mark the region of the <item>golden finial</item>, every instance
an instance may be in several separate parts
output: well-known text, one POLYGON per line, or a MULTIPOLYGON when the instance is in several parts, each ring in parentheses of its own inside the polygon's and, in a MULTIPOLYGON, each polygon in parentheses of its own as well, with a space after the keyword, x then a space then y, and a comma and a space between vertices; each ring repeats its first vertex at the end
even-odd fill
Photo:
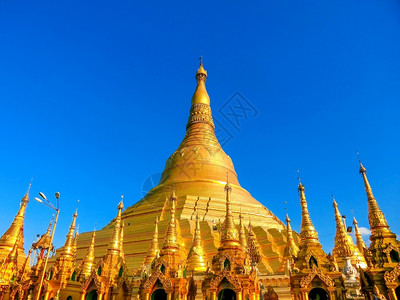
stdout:
POLYGON ((62 250, 60 254, 60 257, 68 257, 72 259, 75 253, 74 252, 74 236, 76 221, 77 215, 78 217, 77 211, 77 207, 74 213, 72 220, 68 233, 66 237, 66 241, 62 250))
POLYGON ((175 218, 176 206, 177 199, 176 197, 175 190, 174 188, 170 197, 171 206, 170 213, 170 219, 165 238, 162 252, 166 252, 163 250, 173 249, 177 249, 179 248, 179 244, 177 238, 176 222, 175 218))
POLYGON ((194 233, 193 244, 189 252, 187 262, 187 269, 192 271, 205 271, 207 266, 206 265, 206 261, 204 255, 204 251, 202 246, 201 241, 200 222, 198 212, 197 213, 196 218, 195 229, 194 233))
POLYGON ((82 273, 81 273, 84 277, 85 278, 89 277, 91 273, 91 271, 93 267, 95 257, 94 253, 95 245, 95 241, 96 231, 94 230, 92 234, 92 236, 90 244, 82 263, 82 273))
POLYGON ((358 223, 355 217, 353 217, 353 222, 355 229, 355 234, 357 247, 362 254, 364 253, 364 249, 366 249, 367 248, 362 238, 362 236, 359 229, 358 224, 358 223))
POLYGON ((157 216, 154 223, 154 229, 153 236, 150 247, 149 251, 148 251, 144 261, 144 264, 147 265, 151 264, 154 259, 155 258, 156 258, 159 252, 158 237, 158 223, 159 221, 157 216))
POLYGON ((299 251, 299 249, 294 240, 291 225, 291 221, 288 215, 289 214, 286 214, 287 232, 287 243, 284 252, 284 257, 286 258, 290 258, 291 260, 292 256, 295 256, 296 257, 299 251))
POLYGON ((119 256, 121 248, 121 239, 120 241, 121 235, 121 224, 122 216, 121 218, 123 207, 123 195, 121 196, 121 200, 117 206, 118 210, 117 217, 116 216, 113 234, 107 249, 107 254, 113 255, 117 255, 119 256))
POLYGON ((371 232, 371 239, 374 239, 374 236, 378 236, 382 233, 388 234, 390 235, 394 235, 390 230, 384 215, 379 206, 374 196, 370 185, 366 175, 366 170, 360 160, 360 172, 363 178, 365 188, 367 196, 368 204, 368 216, 371 232))
POLYGON ((240 221, 239 226, 239 237, 240 243, 242 247, 243 250, 246 251, 247 245, 247 240, 245 230, 243 223, 243 218, 241 208, 240 206, 240 213, 239 217, 240 221))
POLYGON ((221 237, 221 248, 229 248, 233 247, 235 248, 240 246, 240 244, 238 238, 238 233, 234 223, 232 214, 231 213, 231 203, 230 198, 232 190, 232 189, 229 184, 228 179, 228 172, 227 174, 227 182, 225 186, 226 198, 226 215, 221 237))
POLYGON ((305 189, 303 184, 301 183, 300 178, 298 178, 299 180, 298 189, 300 196, 300 201, 302 212, 301 232, 300 233, 301 240, 300 245, 305 244, 309 242, 315 243, 319 243, 318 236, 318 235, 312 223, 308 210, 305 194, 305 189))
POLYGON ((335 213, 336 228, 335 243, 332 253, 335 257, 345 259, 343 258, 351 257, 354 253, 354 245, 350 236, 349 236, 343 223, 342 217, 339 211, 338 206, 333 195, 332 194, 333 205, 335 213))
POLYGON ((202 57, 200 59, 200 64, 199 69, 198 69, 196 74, 197 84, 198 82, 197 87, 195 92, 192 98, 192 105, 201 103, 203 104, 210 105, 210 99, 205 86, 205 82, 207 78, 207 71, 205 70, 203 66, 202 57))
MULTIPOLYGON (((0 260, 5 257, 6 253, 8 253, 10 248, 12 248, 17 240, 18 236, 20 233, 22 227, 23 227, 26 208, 29 201, 29 194, 31 183, 30 183, 26 192, 21 201, 20 207, 12 223, 6 232, 1 236, 0 241, 0 260)), ((23 249, 24 240, 22 232, 19 241, 19 249, 23 249)))

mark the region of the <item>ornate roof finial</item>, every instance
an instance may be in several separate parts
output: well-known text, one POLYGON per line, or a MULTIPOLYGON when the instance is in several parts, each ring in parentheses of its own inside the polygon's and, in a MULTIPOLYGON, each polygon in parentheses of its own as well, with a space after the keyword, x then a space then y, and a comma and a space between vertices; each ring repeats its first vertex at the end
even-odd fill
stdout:
POLYGON ((287 232, 287 244, 284 253, 284 257, 288 258, 293 256, 297 256, 299 249, 294 240, 291 225, 291 221, 288 215, 289 214, 286 214, 287 232))
POLYGON ((120 256, 121 244, 121 239, 120 241, 121 235, 121 228, 122 216, 121 218, 123 207, 123 195, 121 196, 121 200, 117 206, 118 210, 117 217, 116 216, 113 234, 107 249, 107 254, 120 256))
POLYGON ((301 240, 300 245, 302 245, 306 244, 310 242, 315 243, 319 243, 318 236, 318 235, 313 225, 308 211, 306 199, 305 194, 305 189, 303 184, 301 183, 299 178, 298 177, 299 180, 298 189, 300 197, 300 201, 302 212, 301 232, 300 233, 301 240))
POLYGON ((159 221, 157 216, 154 223, 154 229, 153 236, 150 247, 149 251, 148 251, 144 261, 145 266, 146 265, 150 265, 157 256, 159 252, 158 237, 158 223, 159 221))
POLYGON ((229 185, 228 178, 228 172, 227 175, 227 181, 224 189, 226 193, 226 215, 221 237, 221 248, 232 248, 240 247, 239 239, 237 230, 234 223, 232 214, 231 213, 231 202, 230 198, 232 190, 231 186, 229 185))
POLYGON ((206 262, 204 255, 204 250, 201 243, 201 239, 200 224, 198 212, 197 213, 196 218, 195 229, 194 233, 193 244, 189 252, 187 262, 187 268, 188 270, 199 271, 205 271, 207 267, 206 262))
POLYGON ((20 235, 18 248, 23 249, 24 240, 23 235, 23 231, 21 234, 20 232, 23 227, 26 208, 29 201, 29 194, 31 183, 30 183, 26 192, 21 201, 20 207, 12 223, 6 232, 1 236, 0 241, 0 259, 5 257, 8 253, 10 248, 12 248, 17 240, 18 236, 20 235))
POLYGON ((92 234, 92 236, 90 244, 82 263, 82 273, 81 273, 84 277, 85 278, 89 276, 90 276, 93 266, 95 257, 94 253, 95 245, 95 239, 96 231, 94 230, 92 234))
POLYGON ((243 218, 241 208, 240 206, 240 213, 239 217, 240 221, 239 228, 239 237, 240 243, 242 247, 242 248, 245 252, 247 248, 247 239, 244 226, 243 223, 243 218))
POLYGON ((72 259, 74 256, 74 236, 76 221, 77 215, 78 217, 77 210, 78 209, 76 209, 73 215, 72 221, 67 235, 66 237, 66 241, 62 250, 60 254, 60 257, 67 257, 72 259))
POLYGON ((200 65, 198 71, 197 69, 196 77, 198 84, 195 92, 192 98, 192 105, 201 103, 203 104, 210 105, 210 99, 205 86, 205 82, 207 78, 207 71, 204 69, 203 64, 202 57, 200 57, 200 65))
POLYGON ((176 206, 177 198, 176 197, 175 190, 174 188, 170 197, 171 208, 170 211, 170 219, 166 234, 162 251, 170 249, 178 249, 179 245, 177 237, 176 220, 175 221, 176 206))
POLYGON ((371 232, 371 238, 374 239, 374 236, 377 236, 383 233, 395 236, 390 230, 384 215, 381 210, 374 196, 370 185, 367 178, 366 173, 367 171, 360 161, 360 171, 359 171, 363 178, 365 188, 367 196, 368 204, 368 216, 371 232))
POLYGON ((359 249, 360 253, 364 253, 364 249, 366 249, 367 248, 362 238, 362 235, 359 229, 358 224, 358 223, 355 217, 353 217, 353 222, 355 229, 355 233, 357 248, 359 249))
POLYGON ((339 211, 337 204, 332 194, 334 212, 335 210, 336 231, 334 248, 332 252, 333 255, 340 258, 344 258, 351 257, 354 253, 354 245, 352 241, 350 236, 349 236, 343 223, 342 217, 339 211))

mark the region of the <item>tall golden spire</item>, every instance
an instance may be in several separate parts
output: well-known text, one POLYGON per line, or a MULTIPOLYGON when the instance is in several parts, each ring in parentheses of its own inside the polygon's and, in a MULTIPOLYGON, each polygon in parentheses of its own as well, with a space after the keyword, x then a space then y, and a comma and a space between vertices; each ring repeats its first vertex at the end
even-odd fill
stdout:
POLYGON ((153 237, 151 243, 150 248, 148 251, 144 261, 144 264, 147 265, 151 264, 153 260, 157 257, 159 253, 158 234, 158 223, 159 221, 157 216, 156 219, 154 223, 154 228, 153 237))
POLYGON ((294 240, 291 225, 291 221, 287 213, 286 217, 287 229, 287 242, 286 247, 284 253, 284 257, 290 257, 294 256, 296 257, 299 251, 299 249, 294 240))
POLYGON ((121 217, 122 211, 124 207, 123 202, 123 197, 122 195, 120 203, 118 205, 118 211, 117 216, 115 220, 115 222, 113 234, 109 244, 107 248, 107 254, 111 255, 115 255, 119 256, 120 255, 121 247, 121 223, 122 219, 121 217))
MULTIPOLYGON (((20 207, 12 223, 6 232, 2 236, 0 239, 0 258, 5 257, 8 253, 13 247, 17 239, 20 234, 21 228, 23 227, 26 208, 29 201, 29 193, 31 185, 30 183, 27 191, 21 201, 20 207)), ((19 241, 19 246, 18 244, 19 249, 23 249, 24 237, 22 232, 19 241)))
POLYGON ((247 245, 247 240, 245 230, 242 219, 243 219, 242 213, 240 211, 240 217, 239 215, 240 221, 239 228, 240 226, 239 233, 239 237, 240 243, 241 245, 243 250, 246 251, 247 245))
POLYGON ((359 229, 358 224, 358 223, 355 217, 353 217, 353 222, 355 229, 355 234, 357 247, 359 250, 361 254, 363 254, 365 249, 367 248, 362 238, 362 236, 359 229))
POLYGON ((60 258, 63 257, 69 257, 71 258, 75 256, 75 251, 74 246, 75 242, 74 239, 74 235, 76 223, 76 219, 78 215, 77 213, 77 209, 76 209, 73 215, 73 217, 68 233, 66 237, 66 241, 62 250, 60 254, 60 258))
POLYGON ((204 250, 202 246, 201 241, 200 223, 198 214, 197 212, 195 229, 194 233, 193 244, 189 252, 187 262, 187 270, 201 271, 205 271, 206 269, 206 261, 204 255, 204 250))
POLYGON ((173 253, 179 249, 179 244, 177 238, 176 222, 175 218, 176 206, 177 198, 174 189, 170 197, 171 206, 170 215, 170 219, 166 234, 162 251, 162 253, 167 252, 172 249, 173 253))
POLYGON ((299 181, 298 189, 300 196, 300 201, 302 212, 301 232, 300 233, 301 240, 300 245, 303 245, 309 243, 309 242, 314 243, 318 243, 319 245, 318 235, 311 221, 307 206, 307 204, 305 194, 305 189, 303 185, 299 181))
POLYGON ((344 258, 351 257, 354 253, 354 245, 352 240, 350 236, 349 236, 343 223, 342 217, 339 211, 338 206, 334 198, 333 200, 333 205, 335 213, 336 229, 335 242, 334 247, 332 253, 335 257, 344 258))
POLYGON ((224 249, 229 248, 235 248, 240 247, 239 239, 237 230, 234 223, 232 214, 231 213, 231 200, 230 198, 232 189, 227 179, 227 182, 225 186, 226 198, 226 214, 221 237, 221 244, 220 248, 224 249))
POLYGON ((95 238, 96 233, 94 229, 92 236, 90 244, 82 263, 82 268, 81 275, 86 278, 87 277, 91 274, 91 271, 93 267, 94 263, 95 255, 94 256, 95 238))
POLYGON ((368 216, 371 232, 371 238, 370 236, 371 241, 380 236, 384 235, 384 237, 391 237, 396 238, 396 235, 390 231, 389 227, 385 218, 372 192, 372 190, 367 178, 366 174, 366 170, 360 161, 360 169, 359 171, 363 178, 368 201, 368 216))

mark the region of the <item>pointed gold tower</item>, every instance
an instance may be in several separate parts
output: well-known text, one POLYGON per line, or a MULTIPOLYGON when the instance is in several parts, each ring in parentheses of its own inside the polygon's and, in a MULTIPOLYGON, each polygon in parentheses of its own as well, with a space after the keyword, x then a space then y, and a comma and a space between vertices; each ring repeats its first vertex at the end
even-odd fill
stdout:
POLYGON ((286 217, 287 229, 287 242, 284 254, 285 259, 286 258, 293 257, 291 256, 297 257, 297 255, 299 251, 299 249, 294 240, 293 234, 291 226, 291 221, 287 213, 286 217))
POLYGON ((301 239, 300 248, 305 245, 310 244, 319 244, 318 235, 310 218, 310 216, 308 210, 307 203, 305 195, 305 190, 304 186, 300 183, 299 182, 298 189, 300 196, 300 201, 302 213, 301 231, 300 235, 301 239))
POLYGON ((94 265, 95 253, 94 255, 95 245, 95 239, 96 233, 97 232, 93 231, 91 241, 88 249, 87 250, 86 254, 82 262, 81 274, 80 275, 81 277, 86 278, 90 276, 92 269, 94 265))
POLYGON ((26 208, 29 201, 29 197, 30 185, 29 185, 28 189, 21 201, 20 207, 12 223, 5 233, 1 236, 0 241, 0 262, 4 260, 7 256, 14 246, 17 239, 19 239, 18 250, 21 257, 19 264, 21 266, 25 260, 25 256, 23 253, 23 247, 24 241, 23 232, 21 232, 22 227, 23 229, 26 208), (18 238, 19 234, 21 236, 18 238))
POLYGON ((170 219, 167 231, 165 236, 163 248, 162 247, 161 254, 162 256, 166 254, 167 253, 176 252, 179 250, 179 246, 177 234, 175 215, 176 211, 176 206, 177 198, 175 192, 176 191, 173 191, 170 197, 171 210, 170 211, 170 219))
POLYGON ((106 256, 118 257, 120 256, 121 248, 121 226, 122 220, 121 216, 123 208, 123 200, 121 200, 117 207, 118 209, 117 217, 116 218, 113 232, 112 237, 108 245, 106 253, 106 256))
POLYGON ((366 175, 366 170, 360 161, 360 169, 359 171, 363 178, 365 188, 367 196, 368 204, 368 217, 370 226, 371 234, 370 239, 371 243, 369 249, 371 252, 374 260, 379 267, 383 267, 385 263, 389 262, 387 255, 383 251, 391 244, 396 247, 400 247, 400 242, 396 240, 396 235, 390 230, 384 215, 381 210, 374 196, 370 185, 366 175))
POLYGON ((358 224, 358 223, 355 217, 353 217, 353 223, 355 228, 355 232, 356 242, 358 248, 361 254, 365 253, 364 252, 364 249, 368 249, 367 248, 363 240, 362 235, 359 229, 358 224))
POLYGON ((299 251, 297 257, 298 259, 296 263, 298 268, 301 270, 305 268, 311 268, 315 265, 319 267, 323 266, 327 269, 329 269, 329 264, 326 253, 322 250, 322 246, 319 241, 317 232, 314 227, 309 215, 305 193, 305 189, 301 182, 299 181, 298 190, 300 197, 300 201, 302 213, 302 220, 301 225, 300 240, 299 251))
POLYGON ((334 247, 332 251, 333 256, 337 259, 340 269, 344 267, 348 258, 350 258, 351 264, 354 266, 360 266, 364 268, 366 267, 366 263, 364 258, 357 248, 354 244, 353 240, 346 230, 345 224, 343 222, 342 217, 338 208, 337 202, 333 198, 333 205, 335 214, 336 230, 335 240, 334 247))
POLYGON ((199 215, 197 213, 196 218, 195 229, 194 233, 193 244, 189 252, 188 258, 187 261, 187 270, 192 271, 198 271, 203 272, 205 271, 207 267, 205 258, 204 254, 204 250, 202 246, 201 239, 201 237, 199 215))
POLYGON ((239 237, 240 243, 242 247, 242 248, 245 252, 247 249, 247 241, 245 229, 243 223, 243 217, 241 211, 239 217, 240 219, 239 228, 239 237))
POLYGON ((157 217, 154 223, 154 229, 153 238, 151 242, 150 248, 147 252, 144 262, 144 265, 150 265, 153 261, 158 255, 160 250, 159 251, 158 236, 158 221, 159 223, 158 217, 157 217))
POLYGON ((56 277, 60 279, 60 286, 65 287, 73 272, 75 263, 76 253, 76 248, 74 245, 74 236, 76 224, 76 219, 78 215, 76 210, 75 210, 69 230, 66 239, 64 246, 61 250, 58 258, 55 264, 56 277))
POLYGON ((231 193, 232 189, 228 182, 227 182, 225 186, 226 198, 226 213, 221 236, 221 244, 220 248, 223 249, 235 249, 239 247, 240 247, 238 232, 234 223, 233 218, 231 211, 231 193))
POLYGON ((365 188, 367 196, 368 204, 368 216, 371 232, 371 236, 370 238, 373 245, 376 239, 388 238, 391 239, 396 239, 396 235, 390 231, 390 230, 384 215, 381 210, 374 196, 370 185, 366 175, 366 170, 360 162, 360 171, 359 171, 363 178, 365 188))

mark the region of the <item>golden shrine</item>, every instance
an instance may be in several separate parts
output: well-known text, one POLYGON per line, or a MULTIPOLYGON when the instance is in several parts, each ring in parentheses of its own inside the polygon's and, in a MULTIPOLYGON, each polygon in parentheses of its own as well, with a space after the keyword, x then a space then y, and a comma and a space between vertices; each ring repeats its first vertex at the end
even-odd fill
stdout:
POLYGON ((197 86, 193 96, 184 139, 177 149, 167 160, 160 182, 141 200, 124 211, 122 199, 117 208, 117 217, 100 231, 78 234, 76 227, 77 210, 73 215, 65 243, 47 263, 46 259, 52 249, 50 224, 47 231, 36 241, 25 256, 23 231, 25 210, 29 201, 29 188, 22 200, 20 208, 10 227, 0 239, 0 299, 37 300, 63 300, 194 299, 220 300, 227 299, 294 299, 298 300, 381 299, 397 300, 400 296, 400 243, 390 230, 386 220, 375 199, 366 176, 366 170, 360 163, 360 170, 366 190, 372 243, 368 248, 363 241, 355 218, 356 244, 348 233, 337 203, 333 198, 333 214, 336 224, 335 245, 331 255, 324 252, 308 211, 304 185, 300 181, 298 187, 302 219, 300 235, 293 231, 287 215, 285 224, 240 186, 232 161, 225 153, 216 138, 208 93, 205 84, 208 75, 201 62, 196 74, 197 86))

